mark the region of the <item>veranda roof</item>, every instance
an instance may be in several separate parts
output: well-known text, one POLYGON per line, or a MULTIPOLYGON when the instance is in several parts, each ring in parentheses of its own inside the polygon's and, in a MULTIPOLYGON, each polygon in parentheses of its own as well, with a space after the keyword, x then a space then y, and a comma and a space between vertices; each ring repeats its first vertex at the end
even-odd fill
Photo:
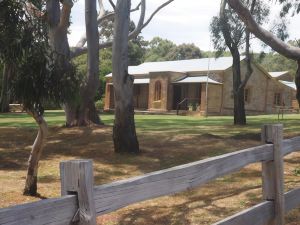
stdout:
POLYGON ((208 76, 197 76, 195 77, 187 77, 180 80, 178 80, 172 83, 202 83, 219 84, 223 84, 212 79, 207 77, 208 76))
POLYGON ((287 81, 279 80, 279 82, 295 90, 297 89, 296 86, 297 85, 293 82, 287 81))

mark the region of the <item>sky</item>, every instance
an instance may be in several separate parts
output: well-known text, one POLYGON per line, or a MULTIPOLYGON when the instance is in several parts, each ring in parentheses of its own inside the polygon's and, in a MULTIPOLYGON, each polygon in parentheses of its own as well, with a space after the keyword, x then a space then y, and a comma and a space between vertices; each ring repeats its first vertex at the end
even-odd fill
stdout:
MULTIPOLYGON (((213 50, 213 47, 210 41, 210 36, 209 25, 212 17, 218 15, 219 10, 220 0, 175 0, 163 9, 156 15, 148 26, 141 33, 145 40, 150 40, 154 37, 158 36, 172 41, 177 44, 188 43, 193 43, 203 51, 213 50)), ((73 46, 79 41, 81 35, 85 33, 84 10, 84 0, 78 0, 73 7, 71 17, 71 23, 69 38, 70 45, 73 46)), ((300 37, 300 14, 291 19, 288 29, 290 35, 289 39, 293 40, 300 37)), ((166 0, 147 0, 147 5, 146 18, 161 4, 166 0)), ((279 6, 272 6, 271 15, 268 23, 263 26, 268 29, 273 25, 274 18, 278 18, 279 6)), ((259 41, 255 41, 252 45, 253 50, 257 52, 263 50, 267 51, 269 49, 263 49, 263 48, 259 41)), ((138 19, 139 14, 136 12, 131 15, 131 19, 135 21, 138 19)), ((138 0, 132 0, 132 7, 136 6, 138 0)), ((111 10, 110 5, 106 3, 105 8, 111 10)), ((108 2, 107 0, 103 2, 108 2)))

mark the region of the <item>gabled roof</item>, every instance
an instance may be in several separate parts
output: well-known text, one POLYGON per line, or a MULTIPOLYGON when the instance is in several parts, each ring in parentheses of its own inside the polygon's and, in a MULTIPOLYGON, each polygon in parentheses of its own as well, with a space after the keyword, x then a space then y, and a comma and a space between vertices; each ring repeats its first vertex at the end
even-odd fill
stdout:
MULTIPOLYGON (((200 72, 198 73, 209 71, 207 70, 214 71, 224 71, 232 66, 232 57, 220 57, 218 58, 206 58, 196 59, 182 60, 174 61, 152 62, 146 62, 137 66, 129 66, 129 74, 134 75, 143 75, 148 74, 151 72, 180 72, 184 73, 195 72, 200 72)), ((107 77, 111 77, 111 73, 105 76, 107 77)), ((242 56, 241 61, 246 57, 242 56)))
POLYGON ((274 78, 281 77, 279 76, 285 75, 289 73, 289 71, 279 71, 277 72, 269 72, 270 75, 274 78))

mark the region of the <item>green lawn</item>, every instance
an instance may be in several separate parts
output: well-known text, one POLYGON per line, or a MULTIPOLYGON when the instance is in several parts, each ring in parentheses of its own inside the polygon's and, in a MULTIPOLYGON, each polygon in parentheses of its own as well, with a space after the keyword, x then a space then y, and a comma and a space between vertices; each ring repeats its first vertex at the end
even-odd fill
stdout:
MULTIPOLYGON (((286 134, 287 133, 297 133, 300 129, 300 114, 286 114, 283 119, 278 120, 277 115, 269 115, 247 116, 247 126, 233 126, 233 118, 230 116, 216 116, 205 118, 206 117, 188 116, 164 115, 136 115, 135 118, 138 131, 147 132, 165 132, 169 134, 197 134, 202 133, 217 135, 235 135, 241 133, 258 133, 262 124, 276 123, 280 123, 284 124, 286 134)), ((0 114, 0 127, 27 127, 31 128, 36 127, 34 120, 25 113, 10 113, 6 114, 0 114)), ((54 110, 50 111, 46 111, 45 116, 46 120, 50 126, 63 126, 65 121, 65 116, 63 111, 59 110, 54 110)), ((102 120, 106 125, 112 125, 114 117, 112 114, 104 114, 100 116, 102 120)))

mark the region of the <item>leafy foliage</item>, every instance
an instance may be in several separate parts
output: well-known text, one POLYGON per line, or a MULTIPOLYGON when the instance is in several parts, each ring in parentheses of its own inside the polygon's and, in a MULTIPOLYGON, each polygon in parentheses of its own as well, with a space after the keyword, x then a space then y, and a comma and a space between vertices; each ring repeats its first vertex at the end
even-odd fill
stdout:
MULTIPOLYGON (((100 52, 99 57, 100 65, 99 74, 99 78, 100 82, 99 89, 95 98, 95 100, 99 100, 102 96, 104 94, 105 84, 105 75, 106 75, 112 72, 112 52, 111 48, 106 48, 108 49, 102 49, 100 52)), ((86 66, 87 58, 87 54, 83 54, 83 55, 76 57, 73 61, 74 64, 79 73, 83 75, 87 73, 87 64, 86 66)))
POLYGON ((185 44, 177 45, 171 41, 166 39, 163 39, 159 37, 154 37, 148 44, 147 50, 145 56, 145 61, 153 61, 151 62, 160 61, 179 60, 200 58, 202 57, 201 52, 199 48, 193 44, 185 44))
POLYGON ((128 47, 128 55, 129 65, 138 65, 144 62, 144 58, 146 53, 146 49, 148 42, 144 40, 142 36, 138 36, 137 38, 130 41, 128 47))
MULTIPOLYGON (((212 20, 210 25, 210 29, 212 36, 212 41, 217 52, 217 56, 220 56, 227 48, 224 37, 223 38, 222 29, 223 23, 226 23, 230 32, 231 46, 228 47, 236 47, 240 49, 244 47, 246 35, 245 28, 246 30, 244 23, 239 19, 238 15, 234 12, 232 8, 227 6, 225 10, 225 17, 226 21, 221 21, 219 16, 214 16, 212 20)), ((270 12, 267 6, 261 0, 257 0, 254 9, 253 16, 256 21, 260 25, 266 21, 268 16, 270 12)), ((247 4, 250 9, 250 2, 252 1, 247 1, 247 4)), ((246 3, 245 1, 242 2, 246 3)))
MULTIPOLYGON (((79 82, 76 76, 75 68, 71 65, 66 69, 61 65, 59 61, 55 59, 60 57, 54 57, 56 53, 49 50, 48 35, 48 29, 43 19, 30 16, 26 10, 25 1, 8 0, 0 2, 1 13, 0 18, 0 43, 1 47, 0 60, 4 63, 8 63, 13 66, 14 74, 11 81, 11 92, 14 99, 22 103, 25 109, 43 114, 43 103, 49 101, 62 102, 73 97, 79 82)), ((34 4, 39 10, 43 10, 43 5, 39 4, 34 4)))
POLYGON ((253 58, 255 62, 256 62, 262 65, 263 68, 270 72, 277 71, 289 71, 293 76, 296 72, 297 68, 297 64, 294 60, 288 59, 285 57, 277 53, 263 53, 259 54, 255 54, 253 58))
POLYGON ((279 3, 282 4, 282 8, 280 14, 281 17, 285 17, 287 14, 291 13, 293 17, 295 14, 299 14, 300 10, 300 5, 299 0, 279 0, 279 3))

